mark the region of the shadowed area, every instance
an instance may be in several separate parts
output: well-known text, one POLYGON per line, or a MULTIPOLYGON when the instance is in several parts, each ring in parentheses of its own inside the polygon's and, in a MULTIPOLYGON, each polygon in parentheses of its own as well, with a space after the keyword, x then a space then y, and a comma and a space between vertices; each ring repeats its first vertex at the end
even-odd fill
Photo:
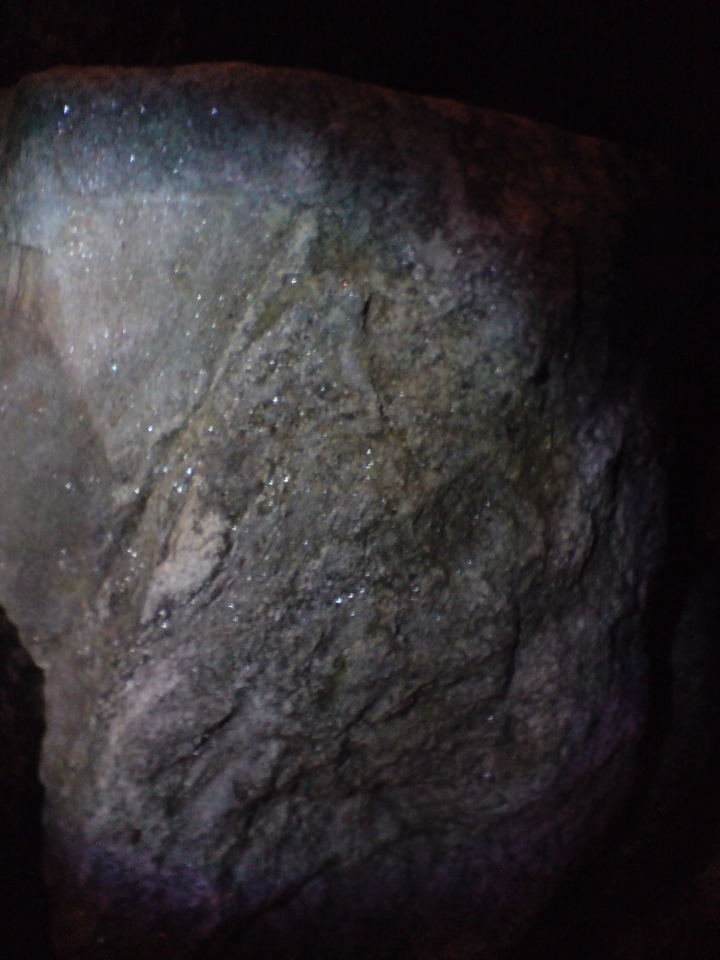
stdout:
POLYGON ((45 960, 50 954, 48 902, 41 874, 42 829, 41 816, 43 792, 37 775, 44 725, 43 674, 20 643, 17 630, 0 606, 0 928, 3 937, 2 954, 4 960, 45 960))

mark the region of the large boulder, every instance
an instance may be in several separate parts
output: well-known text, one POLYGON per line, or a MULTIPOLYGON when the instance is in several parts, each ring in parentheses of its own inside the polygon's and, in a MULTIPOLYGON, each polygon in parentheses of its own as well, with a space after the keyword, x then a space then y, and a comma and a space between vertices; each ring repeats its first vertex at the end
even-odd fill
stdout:
POLYGON ((29 77, 4 95, 0 112, 0 447, 0 600, 45 675, 45 862, 59 958, 477 957, 517 932, 570 860, 605 823, 627 785, 645 707, 643 614, 663 545, 662 436, 651 378, 658 317, 647 308, 647 253, 657 236, 644 220, 659 174, 647 158, 525 120, 305 73, 228 65, 174 70, 61 70, 29 77))

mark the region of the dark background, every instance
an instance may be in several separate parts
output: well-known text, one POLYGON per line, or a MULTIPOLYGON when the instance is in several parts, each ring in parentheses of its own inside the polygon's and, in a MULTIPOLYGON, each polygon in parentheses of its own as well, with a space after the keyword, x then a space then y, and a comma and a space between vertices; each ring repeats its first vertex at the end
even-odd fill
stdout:
POLYGON ((182 62, 236 60, 314 68, 412 91, 452 97, 552 121, 582 132, 592 132, 634 142, 671 146, 679 138, 693 138, 695 148, 706 138, 718 108, 720 5, 712 0, 535 0, 474 0, 417 0, 413 3, 373 0, 338 2, 327 0, 204 0, 4 0, 0 4, 2 33, 0 78, 7 84, 26 72, 64 63, 138 64, 164 66, 182 62))
POLYGON ((652 625, 656 651, 653 725, 643 754, 638 792, 606 841, 573 876, 524 946, 523 959, 707 960, 720 955, 720 770, 718 707, 720 700, 720 329, 717 294, 720 262, 720 0, 492 0, 417 0, 413 3, 327 0, 203 0, 0 0, 0 85, 14 84, 23 74, 61 64, 170 66, 183 63, 232 60, 315 69, 418 93, 453 98, 550 122, 576 132, 611 138, 656 153, 672 171, 676 201, 668 239, 679 325, 678 355, 689 375, 677 398, 679 430, 673 482, 671 554, 663 585, 664 597, 652 625), (700 725, 686 727, 678 752, 696 759, 666 770, 667 745, 684 722, 669 662, 676 624, 693 591, 702 597, 697 618, 705 637, 696 698, 688 708, 700 725), (653 790, 659 776, 668 779, 668 790, 653 790))
POLYGON ((243 0, 1 0, 0 80, 10 84, 24 73, 63 63, 165 66, 185 62, 235 60, 313 68, 412 91, 447 96, 555 122, 579 132, 590 132, 678 152, 680 141, 696 152, 709 147, 719 102, 720 5, 713 0, 504 0, 416 0, 412 3, 374 0, 243 0))

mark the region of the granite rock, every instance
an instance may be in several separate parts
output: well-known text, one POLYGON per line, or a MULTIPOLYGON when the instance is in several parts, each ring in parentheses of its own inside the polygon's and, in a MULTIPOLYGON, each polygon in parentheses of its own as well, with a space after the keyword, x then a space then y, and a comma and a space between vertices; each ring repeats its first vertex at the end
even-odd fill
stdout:
POLYGON ((660 177, 649 158, 522 119, 294 71, 228 65, 171 70, 60 70, 27 78, 0 101, 0 444, 0 600, 45 674, 45 861, 59 958, 482 957, 518 930, 587 839, 602 827, 627 784, 644 711, 643 627, 648 593, 663 550, 663 435, 652 388, 653 327, 637 253, 653 246, 646 213, 660 177))

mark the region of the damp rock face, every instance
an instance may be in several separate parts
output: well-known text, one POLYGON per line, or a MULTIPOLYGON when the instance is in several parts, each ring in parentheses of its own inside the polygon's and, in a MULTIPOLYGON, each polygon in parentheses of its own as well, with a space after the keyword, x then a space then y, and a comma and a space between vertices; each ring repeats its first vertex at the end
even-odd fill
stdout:
POLYGON ((46 728, 41 767, 45 795, 45 861, 58 957, 333 958, 486 956, 521 927, 567 864, 613 810, 630 776, 644 709, 643 613, 663 544, 663 474, 648 360, 656 316, 643 305, 650 288, 636 277, 643 215, 657 175, 645 158, 524 120, 314 75, 236 65, 161 71, 63 70, 28 78, 3 96, 0 114, 0 445, 0 600, 45 674, 46 728))

